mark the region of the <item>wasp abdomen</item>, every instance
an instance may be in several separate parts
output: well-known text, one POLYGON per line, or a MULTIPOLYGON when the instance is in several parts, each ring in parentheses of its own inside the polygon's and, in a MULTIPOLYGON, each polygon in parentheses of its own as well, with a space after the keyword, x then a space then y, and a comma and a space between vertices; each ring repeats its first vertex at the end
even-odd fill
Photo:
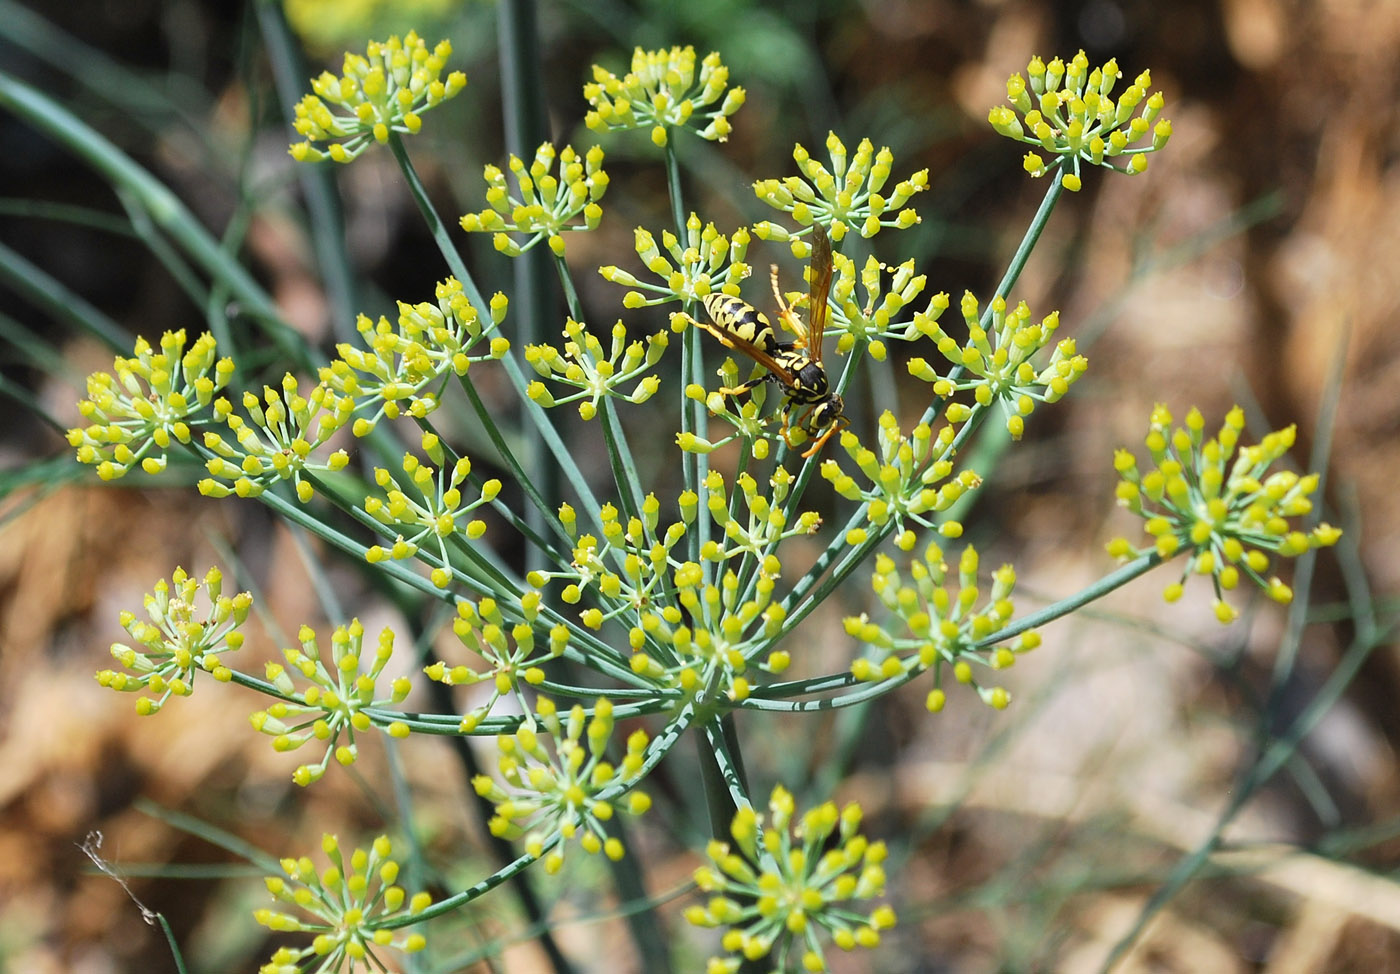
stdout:
POLYGON ((722 328, 732 332, 736 337, 766 351, 776 346, 776 338, 770 320, 750 304, 737 297, 718 292, 712 292, 703 298, 702 304, 713 321, 722 328))

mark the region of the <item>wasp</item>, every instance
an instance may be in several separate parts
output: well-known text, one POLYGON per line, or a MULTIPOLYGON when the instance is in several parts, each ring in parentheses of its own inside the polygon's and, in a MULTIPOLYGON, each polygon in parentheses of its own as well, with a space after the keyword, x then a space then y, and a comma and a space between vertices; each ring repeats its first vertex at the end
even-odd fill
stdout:
POLYGON ((795 426, 814 442, 802 455, 805 459, 817 453, 830 437, 849 423, 843 415, 843 398, 831 391, 828 377, 821 364, 822 339, 833 272, 832 247, 823 227, 814 223, 807 306, 810 325, 805 326, 796 311, 788 305, 778 286, 778 268, 771 268, 771 282, 779 310, 779 319, 798 337, 795 342, 780 341, 770 318, 740 298, 714 291, 701 301, 711 321, 697 323, 727 347, 744 353, 767 371, 740 385, 718 389, 722 395, 735 396, 749 392, 766 380, 782 386, 784 397, 781 434, 789 448, 794 447, 790 434, 795 426))

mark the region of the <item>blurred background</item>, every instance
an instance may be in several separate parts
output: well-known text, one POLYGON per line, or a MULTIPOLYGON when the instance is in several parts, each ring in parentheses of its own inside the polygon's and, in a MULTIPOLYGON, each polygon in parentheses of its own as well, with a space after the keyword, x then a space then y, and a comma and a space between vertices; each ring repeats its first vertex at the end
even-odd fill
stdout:
MULTIPOLYGON (((1021 149, 992 133, 985 116, 1032 55, 1116 59, 1127 79, 1150 67, 1175 135, 1141 177, 1087 172, 1082 192, 1065 196, 1013 294, 1040 316, 1055 308, 1091 369, 1065 402, 1038 411, 964 516, 985 568, 1014 561, 1022 613, 1075 592, 1112 569, 1103 543, 1140 527, 1113 504, 1112 449, 1140 446, 1154 402, 1201 409, 1212 432, 1233 402, 1248 412, 1248 440, 1297 422, 1296 462, 1326 472, 1325 517, 1348 534, 1291 581, 1300 597, 1292 612, 1237 592, 1242 620, 1221 627, 1202 578, 1172 607, 1159 598, 1180 567, 1164 568, 1044 631, 1044 647, 1007 674, 1015 704, 996 714, 965 692, 929 716, 918 686, 857 717, 741 721, 752 780, 863 803, 870 833, 892 841, 891 896, 902 922, 871 957, 834 958, 846 971, 929 972, 1065 970, 1275 972, 1400 970, 1400 783, 1396 772, 1400 679, 1392 633, 1400 584, 1400 332, 1396 320, 1400 224, 1400 4, 1328 0, 1087 0, 1083 3, 826 0, 656 2, 537 2, 538 78, 551 141, 590 145, 581 90, 595 62, 622 73, 634 46, 718 50, 749 98, 726 145, 684 141, 687 204, 723 230, 773 216, 751 194, 753 179, 790 174, 795 141, 818 150, 828 131, 893 149, 896 179, 929 168, 919 227, 872 241, 881 259, 915 258, 932 291, 991 293, 1045 189, 1021 171, 1021 149)), ((0 971, 89 974, 174 969, 161 934, 78 847, 94 829, 136 898, 168 917, 193 972, 253 971, 276 944, 250 917, 268 896, 238 842, 274 857, 317 850, 322 830, 362 845, 404 816, 386 781, 410 783, 415 834, 451 889, 491 871, 461 765, 446 744, 419 743, 390 754, 375 739, 357 765, 302 791, 289 782, 295 763, 247 727, 254 697, 214 685, 148 719, 92 679, 122 633, 116 618, 178 564, 197 574, 215 563, 256 595, 262 613, 239 666, 256 670, 306 622, 330 632, 312 580, 329 577, 372 632, 402 618, 348 566, 328 565, 256 504, 206 501, 185 486, 152 489, 137 475, 109 487, 74 465, 59 428, 75 424, 84 375, 111 365, 113 351, 71 326, 76 302, 53 307, 49 279, 147 339, 239 309, 199 299, 136 236, 112 187, 52 142, 0 111, 0 376, 7 399, 0 431, 0 971)), ((482 209, 482 164, 504 162, 498 6, 474 0, 236 5, 135 0, 26 5, 0 0, 0 68, 57 97, 170 186, 242 259, 305 338, 327 347, 344 327, 306 231, 306 187, 287 156, 289 104, 277 95, 265 51, 266 19, 286 13, 312 75, 391 32, 451 39, 468 90, 432 115, 408 148, 444 214, 482 209)), ((354 310, 376 315, 427 296, 446 272, 387 151, 327 172, 343 208, 354 310)), ((595 326, 623 314, 620 291, 592 272, 599 263, 634 266, 633 227, 669 225, 663 168, 645 136, 606 138, 611 185, 599 231, 569 236, 569 256, 595 326)), ((687 769, 673 766, 653 787, 679 804, 641 836, 649 890, 675 942, 676 971, 700 970, 706 944, 680 921, 703 815, 685 816, 687 769)), ((582 873, 563 885, 535 882, 578 971, 636 971, 606 878, 582 873)), ((548 971, 510 897, 499 891, 460 917, 431 970, 548 971)), ((800 637, 814 672, 843 668, 853 653, 838 620, 863 606, 864 582, 809 620, 800 637)), ((452 229, 476 277, 511 292, 511 269, 482 236, 452 229)), ((801 274, 784 247, 754 243, 748 261, 801 274)), ((665 309, 628 314, 629 329, 663 328, 665 309)), ((580 456, 599 454, 579 427, 580 456)))

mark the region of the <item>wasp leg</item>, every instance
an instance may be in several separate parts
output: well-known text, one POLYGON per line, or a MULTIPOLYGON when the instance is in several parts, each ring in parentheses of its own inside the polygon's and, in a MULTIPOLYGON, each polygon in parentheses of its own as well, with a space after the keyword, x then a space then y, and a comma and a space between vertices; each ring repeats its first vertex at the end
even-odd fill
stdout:
POLYGON ((727 396, 735 396, 750 392, 764 382, 770 379, 770 375, 760 375, 737 386, 729 387, 722 387, 717 390, 720 394, 727 396))
POLYGON ((804 459, 809 458, 819 452, 827 441, 835 434, 849 425, 849 421, 846 417, 842 416, 829 424, 827 428, 802 455, 804 459))

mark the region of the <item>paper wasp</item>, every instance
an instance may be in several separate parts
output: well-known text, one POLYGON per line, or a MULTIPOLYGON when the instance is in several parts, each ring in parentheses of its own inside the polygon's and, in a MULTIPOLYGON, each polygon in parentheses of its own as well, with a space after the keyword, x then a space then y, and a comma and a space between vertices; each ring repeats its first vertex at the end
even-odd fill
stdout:
POLYGON ((742 352, 763 367, 767 372, 737 386, 719 388, 721 395, 734 396, 749 392, 766 380, 782 386, 784 397, 782 435, 789 448, 794 447, 789 433, 794 426, 814 441, 802 455, 805 459, 817 453, 830 437, 849 423, 843 415, 843 398, 831 391, 827 375, 821 364, 822 339, 833 272, 832 248, 823 226, 814 223, 807 306, 810 325, 804 326, 798 314, 786 302, 778 286, 778 269, 773 265, 771 275, 772 288, 779 307, 779 317, 798 338, 795 342, 780 341, 771 321, 764 314, 740 298, 715 291, 705 296, 702 303, 711 321, 697 323, 727 347, 742 352), (794 424, 792 415, 800 410, 800 416, 794 424))

